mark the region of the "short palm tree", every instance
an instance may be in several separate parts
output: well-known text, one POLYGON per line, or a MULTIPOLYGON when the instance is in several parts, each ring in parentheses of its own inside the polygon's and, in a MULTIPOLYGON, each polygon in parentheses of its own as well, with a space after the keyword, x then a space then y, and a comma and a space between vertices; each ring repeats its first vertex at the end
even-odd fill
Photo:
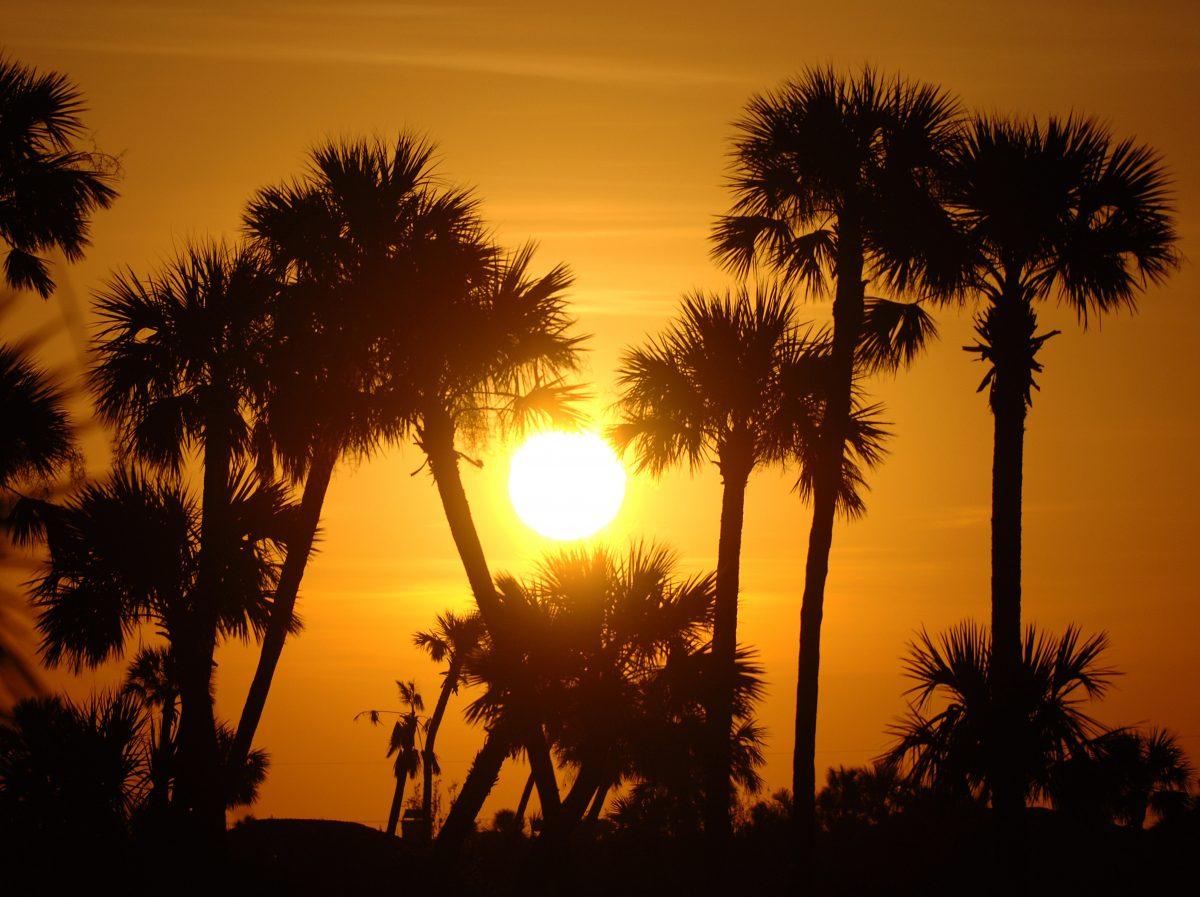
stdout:
POLYGON ((283 287, 273 314, 266 389, 258 408, 257 443, 267 467, 278 459, 291 482, 303 483, 298 530, 283 568, 271 618, 238 727, 238 750, 250 751, 288 631, 293 627, 296 598, 311 552, 330 479, 340 458, 368 456, 383 438, 402 432, 413 415, 412 397, 404 383, 384 384, 381 365, 392 355, 392 336, 407 329, 420 304, 431 300, 429 285, 418 281, 415 273, 449 268, 455 277, 489 266, 493 251, 479 242, 474 202, 466 193, 438 188, 434 180, 433 147, 402 133, 394 143, 363 139, 326 142, 312 151, 303 178, 257 192, 244 214, 247 233, 282 275, 283 287))
POLYGON ((148 803, 158 811, 169 805, 174 754, 176 726, 179 710, 179 678, 168 646, 142 648, 127 668, 123 690, 139 699, 148 712, 148 737, 150 744, 150 773, 151 785, 148 803), (158 731, 154 731, 154 712, 158 717, 158 731))
MULTIPOLYGON (((1148 146, 1115 139, 1106 129, 1085 118, 1036 122, 980 117, 971 124, 951 164, 949 200, 961 227, 951 244, 965 265, 961 289, 986 303, 975 324, 980 341, 969 349, 989 366, 980 388, 987 388, 994 421, 992 492, 991 602, 996 684, 1004 693, 1012 690, 1021 655, 1021 547, 1024 423, 1041 368, 1038 352, 1054 332, 1038 333, 1037 305, 1052 298, 1068 305, 1083 323, 1116 310, 1134 308, 1136 297, 1145 287, 1162 282, 1178 262, 1167 175, 1159 155, 1148 146)), ((1025 785, 1007 761, 1015 752, 1001 749, 996 752, 996 807, 1017 839, 1025 785)), ((1006 742, 1013 725, 1001 721, 995 738, 1006 742)))
POLYGON ((96 309, 102 325, 89 378, 100 418, 116 427, 120 453, 168 472, 179 471, 190 448, 199 447, 203 469, 195 609, 188 634, 177 631, 175 646, 184 712, 181 721, 181 783, 193 797, 208 842, 224 836, 224 809, 219 800, 219 761, 211 688, 213 657, 219 627, 220 605, 227 591, 223 569, 238 551, 236 528, 230 520, 235 461, 250 445, 249 411, 261 387, 267 315, 276 290, 276 277, 261 253, 252 249, 212 244, 189 246, 159 272, 143 278, 129 271, 115 275, 97 298, 96 309))
POLYGON ((1013 762, 1026 784, 1026 796, 1052 796, 1055 773, 1069 758, 1086 747, 1102 728, 1083 709, 1084 702, 1104 696, 1115 673, 1100 663, 1108 642, 1104 634, 1084 638, 1074 626, 1058 636, 1027 629, 1016 684, 1016 727, 1011 740, 1000 746, 992 737, 998 715, 1008 712, 995 685, 996 668, 989 631, 979 624, 962 623, 936 639, 923 631, 911 645, 905 663, 906 675, 915 682, 909 693, 915 696, 907 716, 890 728, 896 742, 884 758, 906 770, 911 781, 952 795, 988 798, 995 802, 993 771, 996 750, 1015 750, 1013 762))
MULTIPOLYGON (((26 862, 39 855, 48 859, 65 843, 79 841, 80 859, 107 864, 104 874, 120 874, 130 823, 148 786, 148 763, 142 739, 145 722, 140 703, 131 694, 98 694, 80 705, 60 696, 25 699, 15 705, 10 718, 0 722, 0 817, 5 833, 5 849, 26 862)), ((92 876, 103 871, 89 864, 92 876)))
MULTIPOLYGON (((245 474, 235 479, 228 511, 237 550, 222 559, 222 586, 214 609, 199 592, 202 514, 194 499, 172 480, 152 479, 133 469, 116 471, 108 480, 88 485, 62 505, 42 505, 18 532, 27 538, 40 528, 49 550, 44 569, 34 582, 33 599, 45 662, 52 666, 65 663, 72 669, 91 668, 123 655, 141 625, 152 626, 168 640, 170 662, 154 674, 171 672, 181 700, 178 746, 172 745, 173 802, 194 818, 203 799, 196 797, 197 776, 192 757, 184 753, 183 733, 189 713, 205 716, 205 706, 188 701, 184 677, 177 660, 181 645, 190 647, 195 637, 197 615, 215 612, 217 638, 246 638, 263 630, 292 513, 279 489, 260 485, 245 474)), ((217 743, 212 785, 223 825, 224 809, 221 754, 217 743)))
POLYGON ((464 666, 472 652, 477 649, 484 635, 482 620, 476 612, 461 616, 448 611, 438 615, 434 629, 417 633, 413 640, 415 645, 425 651, 435 663, 446 663, 438 699, 427 725, 422 758, 423 783, 422 800, 422 814, 426 832, 430 837, 433 833, 433 801, 434 775, 437 770, 436 740, 450 697, 458 692, 462 679, 464 666))
POLYGON ((367 716, 373 724, 378 724, 382 715, 394 714, 398 717, 390 734, 387 756, 394 759, 393 770, 396 782, 390 806, 386 829, 389 835, 395 836, 403 806, 403 800, 408 780, 416 777, 422 763, 424 753, 417 742, 425 722, 420 714, 424 711, 424 702, 414 681, 396 681, 401 703, 408 708, 403 711, 367 710, 355 717, 367 716))
POLYGON ((1119 728, 1099 735, 1061 766, 1050 789, 1055 807, 1076 817, 1106 823, 1117 822, 1140 831, 1150 813, 1162 820, 1186 806, 1195 773, 1176 736, 1167 730, 1156 728, 1145 731, 1129 728, 1119 728))
POLYGON ((63 73, 42 72, 0 56, 0 249, 4 250, 4 282, 14 289, 32 289, 47 298, 55 288, 44 253, 58 248, 69 261, 78 261, 89 244, 90 218, 96 210, 108 208, 115 199, 116 160, 110 156, 77 148, 85 132, 81 116, 85 108, 79 89, 63 73))
MULTIPOLYGON (((625 352, 618 372, 620 421, 610 430, 618 448, 634 448, 638 469, 658 473, 681 462, 693 469, 705 463, 714 463, 723 483, 712 654, 721 676, 730 677, 735 666, 737 615, 744 502, 749 477, 757 467, 813 456, 823 398, 824 346, 806 341, 798 330, 790 296, 777 289, 759 289, 753 298, 746 289, 722 296, 691 295, 685 298, 677 322, 646 346, 625 352)), ((731 836, 730 738, 732 729, 732 688, 713 688, 715 704, 709 710, 711 767, 707 776, 706 829, 719 846, 731 836)), ((873 458, 876 451, 860 415, 851 443, 873 458)))
POLYGON ((833 289, 833 320, 819 445, 810 460, 813 515, 809 539, 799 648, 793 797, 804 870, 815 838, 815 752, 820 633, 834 521, 846 476, 843 468, 858 375, 879 366, 892 367, 912 360, 932 329, 929 319, 918 306, 868 298, 864 289, 872 279, 896 288, 913 284, 945 227, 938 195, 939 173, 957 136, 959 114, 956 102, 938 87, 880 76, 870 69, 850 78, 822 68, 805 72, 801 77, 752 100, 738 126, 732 165, 733 209, 716 225, 714 256, 741 276, 759 267, 820 296, 833 289))

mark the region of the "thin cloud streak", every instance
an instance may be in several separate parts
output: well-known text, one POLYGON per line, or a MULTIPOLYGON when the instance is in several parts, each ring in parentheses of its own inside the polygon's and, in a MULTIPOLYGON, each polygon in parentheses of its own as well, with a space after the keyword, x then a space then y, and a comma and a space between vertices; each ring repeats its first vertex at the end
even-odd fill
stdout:
POLYGON ((223 45, 189 46, 123 42, 111 43, 96 41, 19 39, 10 42, 10 46, 45 50, 173 58, 219 59, 258 62, 266 60, 279 62, 421 68, 455 72, 546 79, 589 84, 618 84, 654 87, 695 87, 746 83, 743 78, 721 73, 688 70, 636 68, 616 59, 590 58, 518 58, 501 54, 478 54, 466 52, 401 53, 273 46, 235 46, 223 45))

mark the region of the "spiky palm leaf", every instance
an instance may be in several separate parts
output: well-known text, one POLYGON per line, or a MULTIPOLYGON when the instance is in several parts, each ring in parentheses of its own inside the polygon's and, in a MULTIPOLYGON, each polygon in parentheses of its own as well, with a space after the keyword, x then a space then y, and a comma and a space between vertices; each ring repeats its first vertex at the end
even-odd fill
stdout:
POLYGON ((31 289, 48 298, 55 286, 45 254, 57 248, 71 261, 79 261, 90 242, 90 220, 93 212, 110 207, 117 195, 114 185, 118 168, 115 157, 78 148, 86 132, 81 117, 86 108, 78 88, 62 73, 41 71, 0 56, 0 246, 4 251, 4 281, 15 289, 31 289))

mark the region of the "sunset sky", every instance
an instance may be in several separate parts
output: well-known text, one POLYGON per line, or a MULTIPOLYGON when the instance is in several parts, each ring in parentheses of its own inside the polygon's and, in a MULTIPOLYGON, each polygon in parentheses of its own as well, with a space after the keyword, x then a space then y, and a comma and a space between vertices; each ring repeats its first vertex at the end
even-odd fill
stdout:
MULTIPOLYGON (((68 73, 83 89, 97 146, 122 157, 121 199, 97 218, 87 260, 60 273, 64 296, 45 304, 23 296, 17 333, 65 319, 44 360, 79 381, 89 296, 118 265, 146 273, 189 239, 235 235, 250 192, 299 173, 306 148, 325 137, 416 131, 437 143, 446 180, 475 187, 502 242, 538 241, 537 267, 570 264, 580 331, 592 334, 583 378, 595 392, 596 427, 614 399, 613 374, 621 349, 662 328, 685 290, 731 283, 708 259, 710 225, 730 201, 723 185, 732 123, 749 97, 810 65, 874 66, 945 85, 970 108, 1001 113, 1090 113, 1162 150, 1175 179, 1181 249, 1193 261, 1200 253, 1200 6, 1191 2, 1103 2, 915 3, 633 3, 510 2, 505 4, 0 2, 0 49, 23 62, 68 73)), ((1112 635, 1111 663, 1126 674, 1096 713, 1104 722, 1167 725, 1200 758, 1200 592, 1196 583, 1200 343, 1197 269, 1189 260, 1167 286, 1145 295, 1139 315, 1119 314, 1084 332, 1067 312, 1047 306, 1041 320, 1065 331, 1048 344, 1025 445, 1025 619, 1057 631, 1071 622, 1112 635)), ((352 718, 365 707, 396 707, 395 678, 415 678, 430 702, 440 683, 437 670, 410 642, 444 608, 468 609, 472 602, 434 487, 412 446, 397 446, 337 471, 326 505, 323 542, 304 579, 300 605, 306 632, 286 647, 258 739, 274 762, 255 815, 330 817, 382 824, 392 783, 384 732, 352 718)), ((836 530, 826 607, 817 757, 820 766, 865 763, 886 744, 885 726, 905 708, 899 659, 914 629, 988 617, 991 416, 976 388, 984 370, 961 347, 972 340, 970 307, 938 313, 941 338, 910 372, 872 384, 896 433, 887 462, 872 479, 868 517, 836 530)), ((790 490, 793 473, 767 471, 749 484, 742 569, 741 641, 758 649, 769 681, 760 716, 770 733, 765 774, 770 789, 790 785, 796 654, 808 511, 790 490)), ((715 567, 720 493, 713 471, 632 478, 623 510, 602 536, 618 545, 644 537, 673 545, 688 572, 715 567)), ((466 485, 493 571, 525 572, 553 545, 518 522, 505 492, 511 443, 496 441, 479 452, 484 469, 465 468, 466 485)), ((459 696, 438 741, 445 784, 461 780, 482 736, 461 722, 459 696)), ((256 654, 233 645, 219 652, 218 710, 236 720, 256 654)), ((509 764, 487 810, 514 803, 525 772, 509 764)), ((114 681, 115 667, 76 678, 55 674, 75 695, 114 681)), ((94 473, 105 470, 102 433, 90 432, 94 473)), ((809 303, 804 318, 826 319, 828 304, 809 303)))

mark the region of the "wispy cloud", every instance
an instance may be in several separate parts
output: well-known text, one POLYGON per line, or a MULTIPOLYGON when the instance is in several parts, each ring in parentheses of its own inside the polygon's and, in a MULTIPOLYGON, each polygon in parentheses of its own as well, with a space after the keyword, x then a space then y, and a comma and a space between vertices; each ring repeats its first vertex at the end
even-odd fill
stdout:
POLYGON ((694 87, 740 83, 741 79, 725 73, 705 70, 647 66, 621 59, 592 56, 544 55, 449 50, 414 52, 397 52, 306 46, 286 46, 268 43, 239 45, 222 42, 190 44, 173 43, 87 40, 52 40, 16 37, 9 40, 10 46, 46 50, 96 53, 109 55, 249 61, 254 62, 272 61, 292 63, 357 65, 383 67, 403 67, 595 84, 638 85, 649 87, 694 87))

